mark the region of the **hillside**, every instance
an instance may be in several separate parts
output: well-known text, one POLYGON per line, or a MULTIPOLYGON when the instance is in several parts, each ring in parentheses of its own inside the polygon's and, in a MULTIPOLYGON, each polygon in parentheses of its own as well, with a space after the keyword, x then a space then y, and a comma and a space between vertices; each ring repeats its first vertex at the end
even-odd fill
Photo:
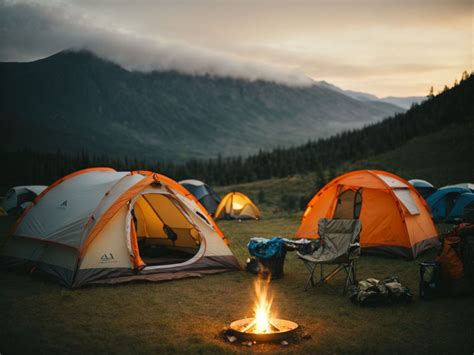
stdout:
POLYGON ((449 184, 474 180, 474 168, 473 164, 474 150, 474 121, 459 125, 453 125, 435 133, 414 138, 405 144, 390 151, 367 158, 342 167, 349 170, 365 168, 383 169, 394 172, 408 179, 417 178, 424 179, 431 182, 436 186, 443 186, 449 184))
POLYGON ((461 182, 474 181, 474 172, 472 159, 466 157, 474 157, 474 122, 449 126, 437 132, 414 138, 399 147, 392 150, 350 163, 341 164, 335 171, 326 171, 322 177, 315 173, 299 175, 276 179, 270 179, 234 185, 215 187, 221 195, 231 191, 241 191, 249 195, 255 202, 259 202, 259 195, 263 195, 263 203, 259 203, 268 217, 288 209, 299 209, 322 185, 321 179, 326 182, 335 174, 339 175, 353 170, 366 169, 379 169, 395 173, 408 180, 414 178, 426 179, 438 187, 461 182))
POLYGON ((203 158, 234 155, 247 155, 262 149, 298 144, 377 121, 404 110, 393 105, 379 102, 362 102, 317 85, 310 87, 290 87, 262 81, 254 82, 224 78, 182 75, 175 72, 154 72, 150 73, 130 72, 113 63, 103 60, 88 52, 62 52, 45 59, 27 63, 0 63, 1 129, 9 132, 4 144, 11 151, 28 147, 35 151, 48 151, 79 152, 85 149, 89 152, 117 156, 160 159, 172 159, 203 158))
MULTIPOLYGON (((94 166, 109 166, 119 170, 133 170, 137 169, 157 171, 178 180, 189 178, 199 179, 214 185, 233 185, 247 182, 312 173, 316 172, 319 176, 325 171, 329 171, 333 177, 336 171, 351 169, 351 165, 360 167, 359 162, 375 156, 372 164, 377 165, 378 158, 383 166, 393 159, 393 165, 384 167, 397 173, 411 167, 420 169, 427 163, 427 169, 440 170, 439 177, 424 176, 436 183, 453 172, 453 177, 471 180, 469 173, 471 158, 473 135, 471 126, 474 116, 474 106, 472 102, 474 95, 474 76, 466 73, 460 83, 412 108, 406 112, 360 129, 344 132, 329 138, 310 141, 302 145, 286 149, 281 148, 244 157, 238 156, 206 160, 191 159, 184 163, 170 162, 161 159, 151 160, 133 158, 126 154, 120 157, 101 154, 91 154, 84 151, 80 154, 66 154, 62 152, 46 153, 25 149, 13 151, 0 150, 0 159, 3 164, 4 172, 0 177, 0 188, 5 189, 12 185, 27 184, 48 184, 73 171, 94 166), (423 137, 433 135, 438 139, 436 144, 423 143, 423 137), (413 159, 418 155, 414 152, 423 152, 418 161, 402 163, 401 158, 413 159), (453 165, 462 166, 463 175, 455 168, 447 169, 453 165), (414 140, 407 150, 395 151, 414 140), (451 127, 458 127, 447 133, 442 132, 451 127), (376 158, 382 154, 390 154, 386 157, 376 158), (421 138, 421 143, 415 140, 421 138)), ((417 178, 422 178, 423 170, 413 171, 417 178)), ((328 177, 319 177, 320 182, 328 177)), ((4 139, 8 140, 8 134, 4 139)))

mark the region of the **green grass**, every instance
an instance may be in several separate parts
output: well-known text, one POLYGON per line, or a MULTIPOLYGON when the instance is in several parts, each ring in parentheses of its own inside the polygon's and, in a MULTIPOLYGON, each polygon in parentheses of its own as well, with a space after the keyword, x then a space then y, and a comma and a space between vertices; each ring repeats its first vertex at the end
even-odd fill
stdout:
MULTIPOLYGON (((255 277, 243 271, 209 276, 201 279, 189 279, 159 283, 136 283, 113 286, 98 286, 68 290, 38 276, 25 273, 0 271, 0 354, 41 353, 202 353, 243 352, 249 349, 224 342, 218 336, 219 332, 233 320, 251 315, 253 299, 252 283, 255 277)), ((271 287, 275 296, 274 307, 280 317, 298 321, 313 338, 287 348, 276 345, 256 345, 252 351, 318 353, 474 353, 473 327, 474 309, 472 298, 443 298, 429 302, 418 300, 418 261, 435 258, 433 254, 425 255, 414 261, 362 256, 358 265, 358 278, 397 276, 415 295, 413 304, 388 307, 364 308, 353 305, 347 298, 340 295, 343 279, 339 277, 332 281, 335 289, 318 287, 308 291, 303 290, 307 271, 293 253, 288 253, 285 265, 285 277, 272 283, 271 287)), ((393 151, 340 166, 338 173, 365 168, 377 168, 395 172, 406 178, 424 178, 438 185, 472 180, 473 132, 474 124, 451 128, 415 139, 393 151)), ((248 255, 246 244, 251 236, 293 236, 298 226, 301 213, 286 212, 277 207, 282 195, 307 196, 314 188, 315 174, 309 174, 216 188, 222 194, 234 190, 245 192, 257 203, 260 188, 264 191, 265 203, 259 204, 263 217, 261 221, 234 222, 224 221, 219 223, 230 242, 231 249, 243 265, 248 255)), ((0 234, 5 235, 12 218, 1 218, 0 234)))
MULTIPOLYGON (((226 343, 216 335, 233 320, 251 315, 253 275, 242 271, 209 276, 201 279, 188 279, 159 283, 136 283, 111 286, 95 286, 73 290, 65 289, 41 277, 20 272, 0 271, 0 354, 39 353, 213 353, 248 351, 248 348, 226 343)), ((255 345, 253 351, 313 353, 473 353, 474 341, 472 334, 472 321, 474 317, 473 298, 444 298, 425 303, 417 298, 418 262, 434 255, 426 255, 416 262, 374 257, 361 257, 358 267, 359 278, 381 278, 397 274, 415 295, 413 304, 387 307, 363 308, 354 305, 340 294, 343 280, 339 277, 332 281, 335 289, 318 287, 305 292, 303 288, 306 276, 304 267, 293 253, 288 253, 284 278, 271 283, 274 296, 274 307, 280 317, 298 321, 313 338, 287 348, 277 345, 255 345)), ((231 248, 242 264, 248 256, 246 244, 250 236, 293 236, 299 222, 299 215, 281 215, 259 221, 237 222, 224 221, 219 224, 230 241, 231 248)))

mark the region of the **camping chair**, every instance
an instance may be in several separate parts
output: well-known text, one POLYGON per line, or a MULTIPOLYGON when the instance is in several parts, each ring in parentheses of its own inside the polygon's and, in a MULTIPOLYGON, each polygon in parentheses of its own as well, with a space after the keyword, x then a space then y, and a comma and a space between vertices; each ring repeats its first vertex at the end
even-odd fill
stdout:
POLYGON ((309 276, 305 288, 306 291, 310 286, 315 286, 314 274, 318 265, 320 266, 320 278, 318 282, 325 283, 331 279, 338 273, 343 270, 347 273, 343 293, 344 295, 350 285, 356 284, 355 261, 360 255, 359 235, 361 230, 361 224, 359 220, 355 219, 328 219, 324 218, 319 220, 318 225, 318 233, 320 237, 319 246, 310 254, 297 253, 298 257, 303 261, 309 272, 309 276), (323 267, 324 264, 329 265, 338 265, 329 273, 324 276, 323 267))

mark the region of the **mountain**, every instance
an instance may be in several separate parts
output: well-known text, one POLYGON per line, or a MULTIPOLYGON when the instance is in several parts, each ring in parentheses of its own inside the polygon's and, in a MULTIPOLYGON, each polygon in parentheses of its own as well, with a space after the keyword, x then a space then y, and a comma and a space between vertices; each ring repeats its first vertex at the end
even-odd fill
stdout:
MULTIPOLYGON (((472 158, 474 154, 474 106, 472 100, 474 96, 474 73, 450 89, 430 98, 406 112, 359 129, 289 148, 264 151, 246 157, 238 156, 206 160, 189 160, 184 163, 168 162, 161 160, 130 159, 127 155, 116 158, 105 155, 77 154, 67 154, 63 152, 45 153, 23 149, 19 151, 6 151, 0 148, 0 159, 3 171, 0 175, 0 193, 13 185, 48 184, 74 171, 95 166, 107 166, 120 170, 146 170, 157 171, 178 180, 192 177, 214 185, 227 186, 262 180, 281 178, 290 182, 278 196, 283 198, 284 194, 299 194, 295 184, 304 175, 312 175, 304 183, 305 198, 323 185, 325 181, 341 173, 356 169, 373 168, 386 169, 407 178, 418 178, 427 179, 437 185, 472 180, 472 158)), ((275 187, 272 194, 279 190, 271 181, 267 188, 275 187)), ((2 139, 8 138, 8 134, 3 134, 2 139)))
POLYGON ((350 90, 345 90, 325 81, 320 81, 316 83, 323 87, 325 87, 346 95, 352 98, 360 101, 381 102, 392 104, 399 107, 407 110, 414 104, 419 104, 427 98, 423 96, 397 97, 391 96, 380 98, 372 94, 350 90))
POLYGON ((309 87, 292 87, 261 81, 249 81, 218 77, 185 75, 170 71, 145 73, 128 71, 89 52, 72 52, 66 51, 38 61, 26 63, 0 63, 0 93, 2 100, 0 107, 2 132, 10 132, 2 138, 2 145, 11 151, 25 148, 47 152, 57 151, 70 152, 86 151, 120 157, 126 155, 130 157, 183 160, 193 158, 251 154, 263 149, 293 145, 312 139, 327 137, 335 133, 373 123, 404 110, 389 103, 356 100, 333 90, 317 85, 309 87))
POLYGON ((400 97, 396 97, 391 96, 380 99, 383 102, 389 103, 403 108, 408 109, 414 104, 419 104, 425 100, 426 100, 426 97, 422 96, 400 97))
POLYGON ((408 176, 408 172, 413 173, 412 177, 428 177, 438 184, 442 179, 454 181, 456 177, 462 180, 471 180, 473 171, 471 158, 474 153, 474 135, 473 131, 474 105, 472 101, 474 94, 474 73, 450 89, 446 90, 403 113, 357 130, 344 132, 328 138, 311 141, 299 146, 263 152, 243 158, 237 157, 208 162, 189 162, 179 167, 161 166, 162 170, 179 179, 189 176, 215 184, 226 185, 308 173, 329 171, 329 177, 335 177, 337 172, 345 172, 358 168, 378 166, 408 176), (350 164, 364 161, 368 164, 350 164), (371 156, 375 159, 367 161, 371 156))

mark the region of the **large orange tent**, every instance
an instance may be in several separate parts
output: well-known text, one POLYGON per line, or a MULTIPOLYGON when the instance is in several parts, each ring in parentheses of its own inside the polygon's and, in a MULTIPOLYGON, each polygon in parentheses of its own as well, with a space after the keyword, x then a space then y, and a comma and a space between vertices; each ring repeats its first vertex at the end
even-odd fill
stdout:
POLYGON ((299 238, 318 239, 318 222, 320 218, 359 218, 362 224, 362 230, 360 239, 361 247, 367 251, 372 251, 378 253, 399 255, 409 258, 414 258, 420 253, 439 244, 436 228, 431 218, 429 207, 413 186, 403 179, 393 174, 384 171, 370 170, 362 170, 347 173, 336 178, 329 183, 318 192, 309 203, 303 216, 301 224, 296 236, 299 238))

